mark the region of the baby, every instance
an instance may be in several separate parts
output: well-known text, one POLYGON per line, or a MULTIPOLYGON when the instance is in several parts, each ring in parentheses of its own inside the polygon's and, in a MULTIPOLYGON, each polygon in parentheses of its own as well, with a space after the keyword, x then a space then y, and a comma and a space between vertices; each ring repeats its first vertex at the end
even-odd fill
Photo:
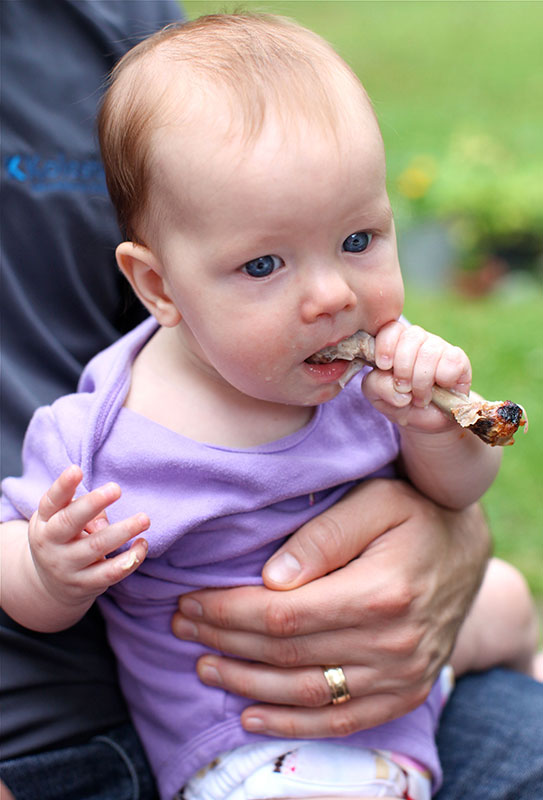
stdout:
MULTIPOLYGON (((28 537, 5 537, 4 607, 20 623, 47 632, 75 623, 98 597, 118 661, 122 686, 164 798, 240 798, 337 796, 429 798, 441 780, 433 733, 448 692, 446 671, 422 705, 402 718, 336 741, 280 741, 244 731, 239 715, 249 701, 200 684, 194 667, 204 647, 172 636, 169 623, 179 595, 197 588, 259 583, 262 565, 289 534, 336 502, 363 478, 404 476, 436 502, 457 510, 475 502, 494 481, 501 453, 462 431, 429 403, 433 383, 467 393, 472 379, 468 357, 458 348, 402 319, 403 291, 391 209, 386 191, 383 143, 372 107, 360 82, 326 42, 292 22, 273 16, 217 15, 168 28, 137 46, 116 66, 98 124, 109 189, 127 239, 117 249, 117 262, 152 317, 88 364, 77 393, 35 413, 24 444, 24 476, 4 481, 4 520, 29 519, 28 537), (310 356, 361 329, 376 336, 376 369, 367 369, 340 388, 348 363, 311 364, 310 356)), ((327 669, 338 702, 350 699, 343 671, 327 669)))

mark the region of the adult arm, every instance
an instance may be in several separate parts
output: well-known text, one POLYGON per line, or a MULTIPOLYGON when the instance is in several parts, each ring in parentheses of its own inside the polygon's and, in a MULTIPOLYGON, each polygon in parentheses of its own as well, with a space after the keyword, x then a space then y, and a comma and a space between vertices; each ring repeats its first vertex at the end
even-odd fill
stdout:
POLYGON ((173 632, 181 638, 197 640, 221 652, 252 661, 209 655, 202 657, 197 665, 201 680, 266 704, 246 708, 241 718, 245 728, 277 736, 316 737, 342 735, 379 724, 408 712, 425 699, 440 669, 451 654, 457 634, 481 582, 489 552, 489 534, 480 508, 476 504, 462 511, 449 511, 435 505, 403 481, 375 480, 360 485, 335 506, 294 534, 263 568, 264 586, 201 591, 183 597, 172 621, 173 632), (352 700, 339 706, 330 706, 330 693, 320 667, 325 663, 343 666, 352 700))

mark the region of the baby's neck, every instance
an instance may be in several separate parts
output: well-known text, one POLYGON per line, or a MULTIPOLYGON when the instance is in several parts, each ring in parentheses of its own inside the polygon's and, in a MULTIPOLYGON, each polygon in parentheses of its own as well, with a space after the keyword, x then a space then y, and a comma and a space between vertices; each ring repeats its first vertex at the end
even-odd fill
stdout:
POLYGON ((310 408, 269 402, 250 397, 223 383, 203 379, 192 370, 172 367, 170 353, 164 345, 168 338, 168 332, 161 329, 149 341, 135 359, 132 370, 131 385, 124 406, 173 431, 193 440, 218 446, 233 448, 247 448, 278 440, 303 428, 311 419, 314 409, 310 408))

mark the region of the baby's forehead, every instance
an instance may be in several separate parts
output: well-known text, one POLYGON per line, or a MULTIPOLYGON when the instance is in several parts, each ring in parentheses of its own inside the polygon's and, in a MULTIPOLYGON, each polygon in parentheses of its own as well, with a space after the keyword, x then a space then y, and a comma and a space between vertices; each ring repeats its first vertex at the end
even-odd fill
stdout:
POLYGON ((145 53, 139 64, 134 64, 129 81, 132 90, 139 95, 137 102, 147 108, 152 127, 171 124, 215 125, 220 117, 224 121, 228 116, 231 130, 242 131, 247 141, 259 135, 267 115, 283 120, 284 127, 293 131, 308 124, 337 133, 343 125, 355 124, 370 116, 376 125, 375 115, 370 101, 360 81, 332 49, 319 51, 310 63, 301 58, 302 68, 296 70, 295 63, 277 56, 276 69, 264 73, 238 58, 224 64, 222 69, 211 69, 209 64, 180 57, 170 41, 145 53))
POLYGON ((197 76, 189 80, 186 71, 181 77, 170 74, 162 85, 164 93, 155 121, 157 128, 174 127, 180 139, 204 143, 207 138, 215 139, 222 137, 225 147, 237 144, 243 148, 251 148, 273 128, 276 139, 282 138, 285 144, 324 139, 331 145, 342 148, 357 129, 361 139, 371 133, 372 137, 381 140, 378 124, 372 107, 365 94, 350 86, 338 86, 336 100, 330 91, 324 104, 315 103, 311 92, 294 95, 285 85, 283 93, 276 91, 264 92, 252 98, 218 82, 197 76))

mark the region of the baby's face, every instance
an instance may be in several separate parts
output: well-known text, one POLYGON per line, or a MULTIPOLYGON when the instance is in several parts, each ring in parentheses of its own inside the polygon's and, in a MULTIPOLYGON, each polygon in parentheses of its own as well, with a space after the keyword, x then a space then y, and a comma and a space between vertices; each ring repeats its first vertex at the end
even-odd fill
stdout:
POLYGON ((188 351, 196 377, 212 377, 255 399, 309 407, 329 400, 341 390, 338 383, 346 367, 343 361, 324 366, 305 363, 313 353, 362 329, 374 335, 384 323, 397 319, 402 310, 403 294, 392 215, 386 191, 384 155, 377 126, 369 110, 360 119, 356 129, 338 134, 338 140, 301 123, 291 133, 269 118, 257 140, 248 144, 220 127, 202 130, 181 147, 176 126, 165 126, 157 135, 154 148, 157 177, 152 198, 158 222, 150 245, 162 264, 169 290, 183 319, 179 326, 179 344, 188 351))

